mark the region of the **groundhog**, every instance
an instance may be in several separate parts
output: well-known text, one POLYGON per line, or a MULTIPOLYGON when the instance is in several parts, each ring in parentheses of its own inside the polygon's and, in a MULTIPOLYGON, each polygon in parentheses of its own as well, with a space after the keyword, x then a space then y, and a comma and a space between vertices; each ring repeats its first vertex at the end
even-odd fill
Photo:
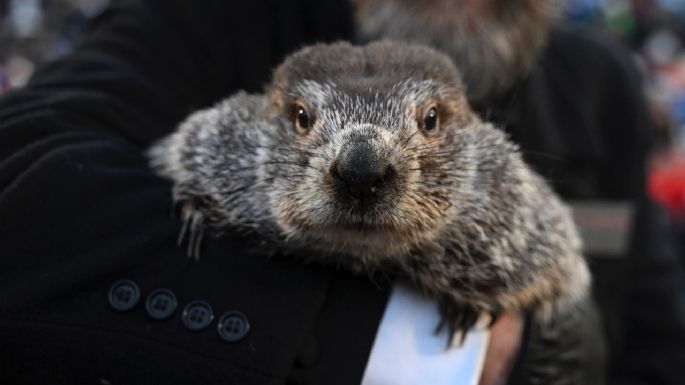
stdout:
POLYGON ((569 312, 587 296, 590 278, 570 212, 543 180, 524 163, 518 149, 501 130, 477 117, 469 106, 458 69, 447 56, 423 46, 385 41, 359 46, 342 43, 309 46, 289 56, 275 71, 271 83, 261 95, 237 94, 187 118, 174 133, 160 141, 150 151, 152 165, 159 174, 173 181, 173 199, 180 204, 189 254, 198 257, 204 231, 219 237, 225 231, 259 241, 260 246, 303 255, 316 262, 339 265, 361 274, 379 272, 407 280, 422 292, 438 298, 444 323, 452 333, 467 331, 485 313, 494 320, 501 310, 525 311, 545 320, 569 312))

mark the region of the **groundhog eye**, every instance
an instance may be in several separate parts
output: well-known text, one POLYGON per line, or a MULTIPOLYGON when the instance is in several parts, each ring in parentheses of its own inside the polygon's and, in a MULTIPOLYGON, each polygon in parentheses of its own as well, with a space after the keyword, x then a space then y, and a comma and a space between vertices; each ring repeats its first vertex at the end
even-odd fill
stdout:
POLYGON ((306 109, 302 106, 297 106, 296 109, 296 122, 299 130, 306 130, 310 128, 312 122, 309 114, 306 109))
POLYGON ((435 129, 437 127, 438 121, 438 112, 436 107, 431 107, 426 113, 423 123, 423 129, 427 131, 431 131, 435 129))

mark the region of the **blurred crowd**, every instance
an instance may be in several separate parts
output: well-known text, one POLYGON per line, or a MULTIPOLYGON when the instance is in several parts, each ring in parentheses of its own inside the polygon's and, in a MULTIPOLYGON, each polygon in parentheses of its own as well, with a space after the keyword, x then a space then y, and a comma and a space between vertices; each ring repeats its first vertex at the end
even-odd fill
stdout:
MULTIPOLYGON (((643 73, 645 92, 650 106, 655 128, 656 144, 649 168, 648 188, 651 196, 668 209, 678 227, 682 229, 685 224, 685 140, 685 0, 567 0, 565 16, 570 23, 586 27, 592 31, 602 30, 611 33, 626 43, 635 55, 635 59, 643 73)), ((685 235, 679 230, 681 240, 685 235)))
POLYGON ((71 51, 85 25, 87 20, 95 16, 108 4, 110 0, 0 0, 0 95, 9 89, 21 87, 27 82, 37 65, 63 55, 71 51))

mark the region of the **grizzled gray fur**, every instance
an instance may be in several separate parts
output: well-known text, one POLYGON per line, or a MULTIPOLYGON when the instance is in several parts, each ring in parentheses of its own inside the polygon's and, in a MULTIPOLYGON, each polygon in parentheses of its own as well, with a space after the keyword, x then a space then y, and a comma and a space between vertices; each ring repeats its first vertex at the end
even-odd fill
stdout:
POLYGON ((590 278, 569 211, 540 177, 523 162, 518 150, 499 129, 479 119, 469 107, 458 71, 449 58, 427 47, 379 41, 359 48, 345 43, 307 47, 290 56, 274 73, 274 79, 263 95, 238 94, 210 108, 192 114, 174 133, 151 149, 153 168, 174 182, 173 198, 180 203, 190 238, 189 252, 197 256, 204 229, 216 234, 228 231, 258 238, 270 247, 286 250, 316 250, 317 262, 339 264, 357 272, 383 271, 409 280, 419 289, 440 299, 443 314, 451 330, 464 330, 473 325, 481 313, 496 315, 501 309, 532 311, 542 319, 570 310, 587 295, 590 278))

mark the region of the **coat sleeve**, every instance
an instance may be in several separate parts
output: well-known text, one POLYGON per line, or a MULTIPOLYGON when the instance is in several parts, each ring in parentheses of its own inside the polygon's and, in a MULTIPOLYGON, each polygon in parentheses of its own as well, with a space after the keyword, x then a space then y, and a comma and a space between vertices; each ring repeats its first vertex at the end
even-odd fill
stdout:
MULTIPOLYGON (((331 40, 349 35, 349 18, 342 11, 330 10, 336 20, 309 21, 321 6, 312 1, 285 2, 265 0, 242 2, 210 0, 193 1, 175 0, 119 0, 93 23, 76 52, 39 70, 26 88, 4 95, 0 100, 0 236, 3 241, 4 254, 30 239, 30 228, 41 229, 45 221, 64 214, 76 221, 86 207, 100 207, 106 200, 95 181, 130 171, 147 175, 147 165, 142 153, 151 142, 174 129, 176 124, 192 111, 209 105, 240 89, 257 92, 269 79, 271 69, 289 51, 312 40, 331 40), (68 208, 51 206, 72 202, 77 195, 81 197, 76 206, 68 208)), ((126 194, 140 189, 142 184, 125 178, 116 191, 126 194)), ((47 231, 48 239, 64 239, 58 226, 47 231)))
MULTIPOLYGON (((226 2, 146 0, 142 1, 119 1, 95 21, 75 53, 39 70, 26 88, 4 95, 0 103, 0 237, 3 249, 0 254, 1 274, 0 294, 9 295, 9 288, 32 269, 49 266, 31 258, 51 257, 53 263, 68 262, 68 258, 85 254, 85 249, 108 244, 107 232, 115 232, 117 224, 138 220, 141 214, 151 218, 166 217, 144 209, 152 206, 150 193, 163 185, 148 170, 143 151, 150 142, 172 129, 177 122, 192 109, 209 103, 235 88, 246 86, 267 70, 269 64, 257 50, 237 61, 235 53, 245 49, 234 39, 226 39, 237 27, 219 22, 239 13, 226 2)), ((253 8, 264 6, 263 2, 251 2, 253 8)), ((5 297, 0 305, 12 302, 5 297)))

